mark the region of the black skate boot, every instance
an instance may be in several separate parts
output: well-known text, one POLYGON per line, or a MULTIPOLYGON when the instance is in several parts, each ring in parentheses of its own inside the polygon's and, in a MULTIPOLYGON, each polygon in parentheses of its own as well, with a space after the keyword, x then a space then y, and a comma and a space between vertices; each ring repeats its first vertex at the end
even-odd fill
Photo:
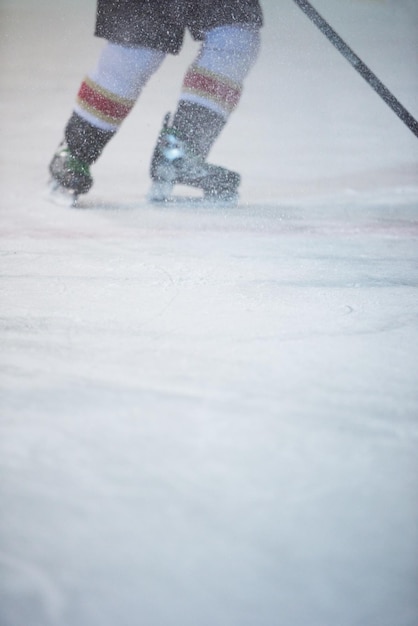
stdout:
POLYGON ((225 168, 206 163, 205 159, 200 154, 195 152, 188 141, 180 137, 175 129, 169 126, 170 114, 167 114, 152 157, 150 172, 152 185, 149 195, 149 200, 155 202, 165 202, 170 200, 174 185, 190 186, 202 190, 205 200, 218 202, 235 203, 238 198, 238 189, 240 182, 240 175, 225 168))
POLYGON ((97 159, 105 146, 115 133, 111 131, 105 131, 94 126, 82 118, 77 113, 73 113, 65 128, 65 137, 55 153, 49 166, 49 170, 51 177, 49 185, 51 199, 57 203, 72 206, 76 204, 79 195, 88 193, 93 184, 93 179, 90 172, 90 167, 97 159))
POLYGON ((87 193, 93 185, 93 179, 90 173, 89 165, 83 162, 76 157, 72 155, 65 141, 59 146, 49 166, 49 171, 51 175, 50 188, 52 193, 63 195, 63 200, 67 198, 69 204, 75 204, 77 200, 78 195, 87 193))

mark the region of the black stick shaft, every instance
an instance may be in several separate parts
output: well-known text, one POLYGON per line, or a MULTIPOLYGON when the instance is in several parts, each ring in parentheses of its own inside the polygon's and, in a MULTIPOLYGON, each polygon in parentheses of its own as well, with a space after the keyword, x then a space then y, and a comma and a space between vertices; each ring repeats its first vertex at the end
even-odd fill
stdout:
POLYGON ((405 124, 418 138, 418 122, 369 68, 363 62, 307 0, 293 0, 309 18, 349 62, 405 124))

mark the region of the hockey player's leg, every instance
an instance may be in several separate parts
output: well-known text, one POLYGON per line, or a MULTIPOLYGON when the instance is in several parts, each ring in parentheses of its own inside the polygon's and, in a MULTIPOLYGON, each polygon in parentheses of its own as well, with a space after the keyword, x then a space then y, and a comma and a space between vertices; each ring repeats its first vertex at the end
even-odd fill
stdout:
POLYGON ((245 78, 257 58, 260 43, 259 30, 255 27, 243 25, 233 25, 214 28, 207 32, 198 57, 188 70, 184 79, 178 106, 171 124, 168 116, 158 139, 151 163, 151 177, 154 182, 149 197, 155 201, 166 200, 175 184, 187 185, 200 188, 208 198, 232 200, 236 198, 240 180, 239 174, 218 166, 207 164, 206 159, 213 144, 221 132, 240 99, 245 78))
POLYGON ((109 43, 104 49, 95 70, 82 81, 73 113, 66 126, 64 139, 54 155, 49 167, 52 191, 66 190, 66 195, 75 202, 77 196, 88 192, 93 183, 90 167, 99 157, 107 143, 115 135, 123 121, 132 109, 142 89, 150 77, 158 68, 166 55, 162 52, 145 48, 129 48, 109 43))

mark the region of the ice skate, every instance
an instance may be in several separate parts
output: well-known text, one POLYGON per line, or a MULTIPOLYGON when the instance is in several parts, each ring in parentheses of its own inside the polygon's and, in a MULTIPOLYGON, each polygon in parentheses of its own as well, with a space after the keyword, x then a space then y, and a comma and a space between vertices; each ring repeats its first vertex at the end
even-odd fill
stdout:
POLYGON ((78 159, 71 154, 66 143, 62 142, 54 155, 49 167, 51 178, 49 182, 49 188, 50 198, 58 204, 73 206, 76 204, 79 195, 87 193, 94 182, 90 173, 89 166, 78 159))
POLYGON ((166 202, 173 199, 172 193, 176 184, 201 189, 204 199, 208 201, 235 204, 238 198, 238 189, 240 182, 240 175, 225 168, 207 163, 201 156, 193 151, 187 141, 177 136, 176 131, 169 126, 170 114, 167 114, 153 154, 150 171, 152 182, 152 186, 148 196, 149 200, 153 202, 166 202))

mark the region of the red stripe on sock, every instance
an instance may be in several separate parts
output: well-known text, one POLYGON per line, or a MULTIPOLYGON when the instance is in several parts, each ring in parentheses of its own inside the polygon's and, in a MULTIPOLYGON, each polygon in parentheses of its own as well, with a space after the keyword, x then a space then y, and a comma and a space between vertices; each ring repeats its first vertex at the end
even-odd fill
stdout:
POLYGON ((183 86, 187 89, 198 92, 203 96, 216 100, 231 110, 236 107, 240 98, 241 92, 240 88, 235 88, 216 78, 200 73, 194 69, 188 72, 185 76, 183 86))
POLYGON ((80 88, 78 95, 79 99, 95 109, 102 114, 116 119, 122 121, 132 109, 132 105, 125 105, 102 94, 91 87, 85 82, 83 82, 80 88))

